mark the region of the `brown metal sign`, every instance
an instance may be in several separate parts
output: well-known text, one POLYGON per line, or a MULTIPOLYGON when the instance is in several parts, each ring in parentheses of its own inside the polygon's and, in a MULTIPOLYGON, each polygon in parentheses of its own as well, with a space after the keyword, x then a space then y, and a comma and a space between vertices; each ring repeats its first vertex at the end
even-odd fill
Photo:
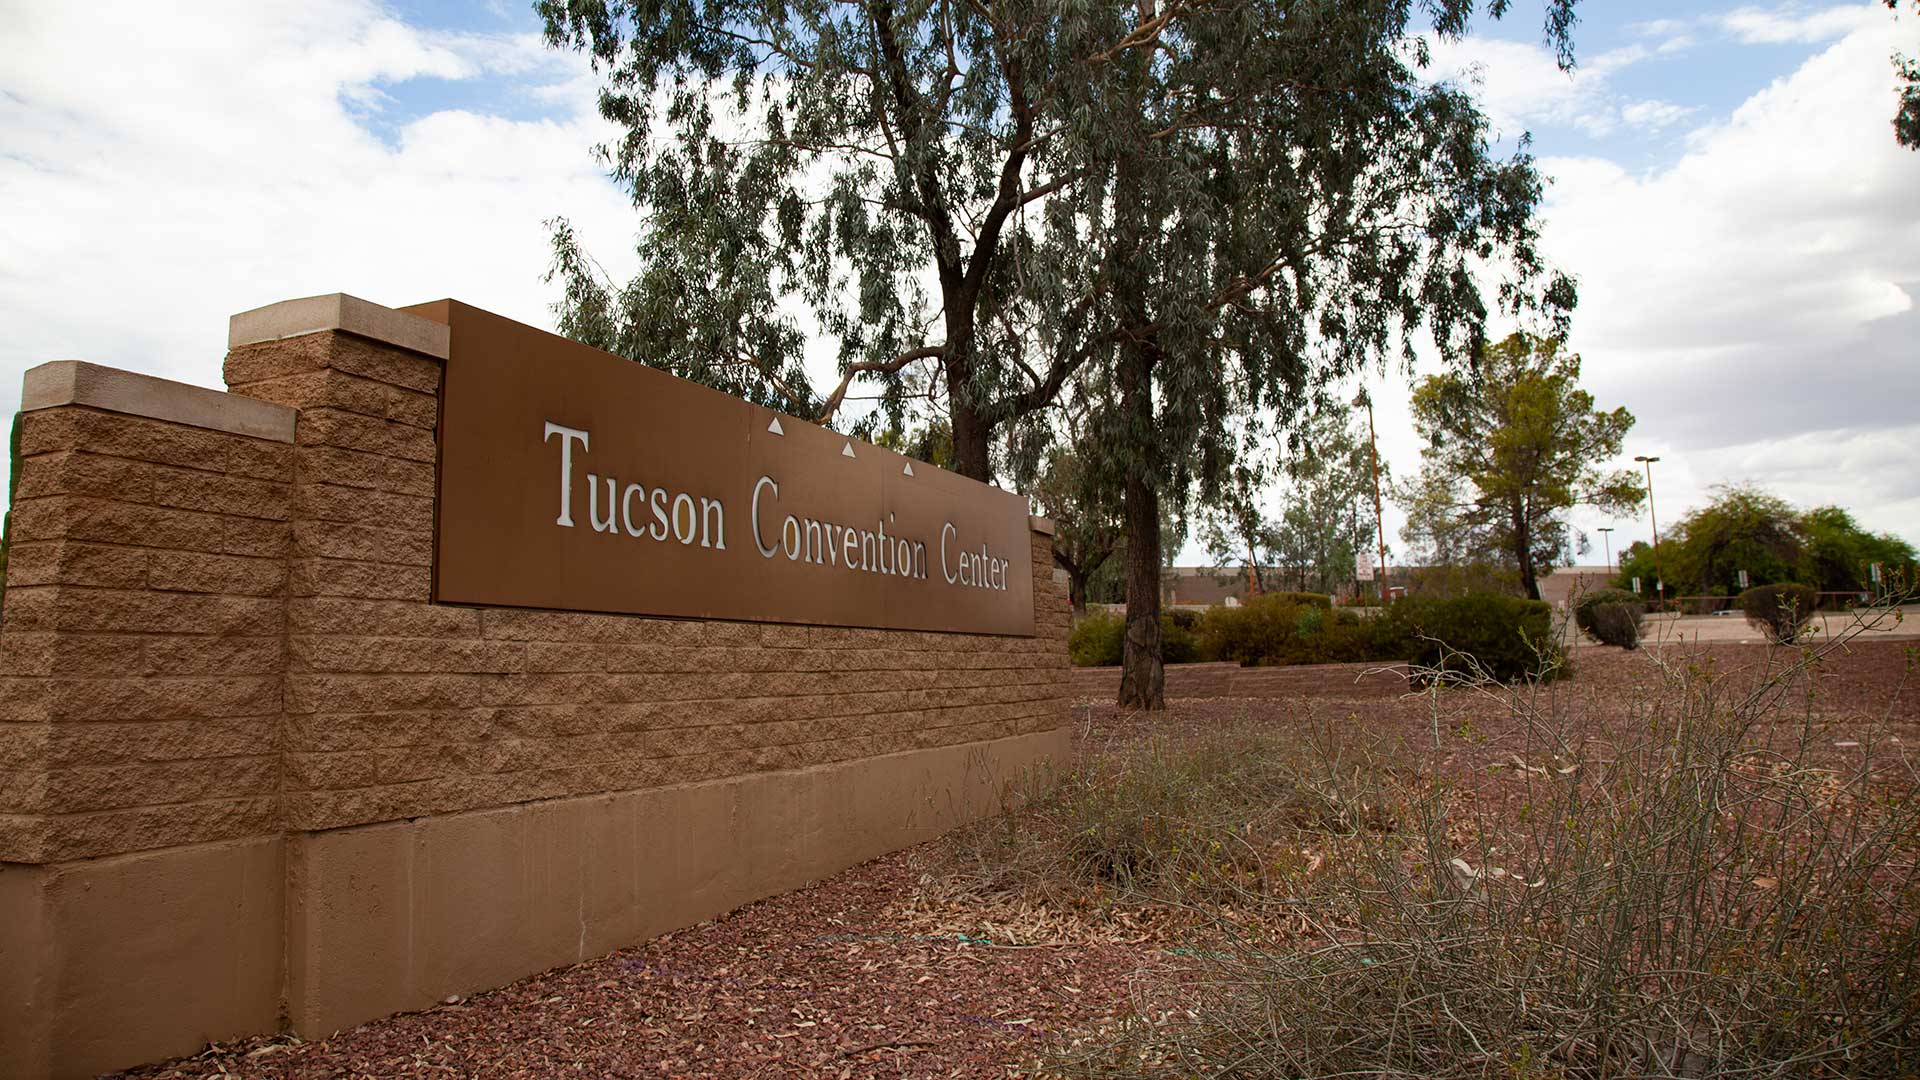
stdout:
POLYGON ((842 626, 1031 635, 1034 631, 1029 522, 1023 498, 453 300, 405 309, 450 326, 451 346, 442 387, 434 597, 442 602, 842 626))

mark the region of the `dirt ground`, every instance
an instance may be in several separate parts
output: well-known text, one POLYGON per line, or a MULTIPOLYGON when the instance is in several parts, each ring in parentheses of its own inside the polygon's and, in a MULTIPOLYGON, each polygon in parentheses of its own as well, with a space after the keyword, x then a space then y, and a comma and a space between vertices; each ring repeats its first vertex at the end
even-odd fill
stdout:
MULTIPOLYGON (((422 1012, 377 1020, 318 1042, 259 1038, 124 1075, 151 1079, 184 1077, 983 1077, 1019 1075, 1043 1041, 1126 1014, 1137 991, 1164 977, 1179 961, 1179 945, 1148 927, 1114 922, 1095 932, 1039 910, 1011 920, 1004 910, 974 917, 917 903, 921 876, 937 854, 931 845, 878 859, 823 882, 630 949, 422 1012)), ((1520 729, 1493 701, 1460 690, 1439 696, 1444 724, 1473 723, 1480 737, 1431 752, 1435 702, 1419 695, 1395 699, 1179 700, 1164 715, 1129 713, 1092 701, 1073 709, 1080 754, 1097 755, 1136 737, 1243 721, 1277 725, 1360 724, 1396 739, 1436 774, 1485 772, 1461 756, 1512 755, 1520 729)), ((1813 717, 1836 759, 1862 752, 1847 732, 1870 717, 1884 718, 1897 748, 1920 747, 1920 682, 1913 642, 1861 641, 1829 659, 1802 714, 1813 717)), ((1659 678, 1656 663, 1710 665, 1735 693, 1784 660, 1784 653, 1755 646, 1716 644, 1627 653, 1602 647, 1579 650, 1574 675, 1548 690, 1570 707, 1618 711, 1633 687, 1659 678)))

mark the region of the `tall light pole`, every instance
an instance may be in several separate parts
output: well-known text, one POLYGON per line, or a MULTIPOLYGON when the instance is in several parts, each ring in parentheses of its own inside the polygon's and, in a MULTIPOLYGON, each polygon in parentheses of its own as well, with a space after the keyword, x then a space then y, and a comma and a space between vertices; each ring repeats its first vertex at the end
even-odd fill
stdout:
POLYGON ((1607 571, 1610 577, 1613 572, 1613 566, 1610 553, 1610 532, 1615 531, 1613 527, 1599 527, 1595 530, 1599 532, 1603 535, 1603 542, 1605 546, 1607 571))
POLYGON ((1658 546, 1659 542, 1651 474, 1651 464, 1660 460, 1659 456, 1647 456, 1641 455, 1634 457, 1636 461, 1645 464, 1647 484, 1649 516, 1652 528, 1653 548, 1656 566, 1656 577, 1658 597, 1664 608, 1664 575, 1658 546))
POLYGON ((1354 408, 1365 407, 1368 415, 1372 479, 1378 540, 1379 572, 1379 593, 1383 608, 1387 602, 1386 547, 1384 539, 1384 521, 1381 504, 1376 434, 1370 398, 1363 385, 1352 404, 1354 408))

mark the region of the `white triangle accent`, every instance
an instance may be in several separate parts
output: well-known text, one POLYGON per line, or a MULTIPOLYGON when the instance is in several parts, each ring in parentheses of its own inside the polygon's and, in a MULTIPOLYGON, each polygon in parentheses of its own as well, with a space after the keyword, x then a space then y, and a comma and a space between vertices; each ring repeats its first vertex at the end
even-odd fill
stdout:
POLYGON ((784 431, 777 416, 772 419, 767 431, 776 435, 784 435, 784 431))
POLYGON ((843 457, 854 458, 855 454, 849 439, 845 444, 841 453, 843 457))
POLYGON ((914 471, 912 468, 911 462, 907 462, 904 467, 904 475, 911 476, 915 476, 914 471))

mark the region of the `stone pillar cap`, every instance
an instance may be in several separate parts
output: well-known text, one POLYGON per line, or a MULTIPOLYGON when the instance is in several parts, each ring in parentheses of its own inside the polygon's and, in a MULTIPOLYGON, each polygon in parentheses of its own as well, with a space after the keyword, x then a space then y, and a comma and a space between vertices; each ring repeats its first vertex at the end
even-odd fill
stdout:
POLYGON ((230 319, 229 348, 332 330, 342 331, 445 361, 450 353, 450 328, 446 325, 341 293, 334 293, 279 302, 236 314, 230 319))
POLYGON ((21 408, 22 412, 71 405, 176 423, 205 429, 288 443, 294 442, 296 410, 283 405, 76 360, 46 362, 28 370, 23 377, 21 408))

